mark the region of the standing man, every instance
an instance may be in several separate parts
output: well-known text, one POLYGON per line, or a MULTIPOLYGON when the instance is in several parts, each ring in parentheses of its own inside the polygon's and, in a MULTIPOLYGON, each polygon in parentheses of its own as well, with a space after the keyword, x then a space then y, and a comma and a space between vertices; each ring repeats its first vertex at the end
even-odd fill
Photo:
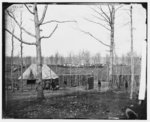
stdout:
POLYGON ((67 85, 67 81, 65 80, 64 80, 64 87, 65 89, 67 85))
POLYGON ((100 92, 101 86, 101 82, 102 81, 98 80, 98 88, 100 92))
POLYGON ((128 82, 125 78, 125 88, 127 92, 128 86, 128 82))

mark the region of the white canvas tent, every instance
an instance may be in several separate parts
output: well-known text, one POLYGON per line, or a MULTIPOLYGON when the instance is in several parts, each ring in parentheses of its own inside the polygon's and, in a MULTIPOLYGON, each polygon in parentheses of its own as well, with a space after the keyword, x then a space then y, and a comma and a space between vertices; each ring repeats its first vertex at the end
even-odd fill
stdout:
MULTIPOLYGON (((36 79, 37 77, 37 65, 35 64, 31 64, 25 71, 23 74, 23 78, 24 80, 31 79, 36 79)), ((58 78, 58 74, 57 76, 56 73, 49 68, 46 64, 43 64, 42 69, 42 79, 54 79, 58 78)), ((20 80, 21 79, 21 75, 18 79, 20 80)))

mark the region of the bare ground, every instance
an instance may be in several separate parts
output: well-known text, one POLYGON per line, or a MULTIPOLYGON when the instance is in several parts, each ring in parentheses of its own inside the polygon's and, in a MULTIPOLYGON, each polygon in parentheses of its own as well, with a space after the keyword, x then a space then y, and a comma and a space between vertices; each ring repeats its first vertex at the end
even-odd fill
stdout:
POLYGON ((67 89, 56 91, 45 91, 45 99, 41 101, 37 101, 36 97, 36 93, 33 91, 29 93, 30 92, 20 93, 14 93, 10 95, 13 97, 7 97, 10 98, 6 100, 5 105, 5 110, 3 110, 3 118, 34 118, 39 119, 37 118, 44 119, 96 119, 126 119, 124 112, 126 107, 131 105, 136 106, 137 102, 137 100, 129 100, 129 93, 125 91, 116 90, 114 91, 108 91, 106 92, 102 91, 100 92, 96 90, 91 90, 89 91, 81 89, 69 90, 69 88, 65 88, 67 89))

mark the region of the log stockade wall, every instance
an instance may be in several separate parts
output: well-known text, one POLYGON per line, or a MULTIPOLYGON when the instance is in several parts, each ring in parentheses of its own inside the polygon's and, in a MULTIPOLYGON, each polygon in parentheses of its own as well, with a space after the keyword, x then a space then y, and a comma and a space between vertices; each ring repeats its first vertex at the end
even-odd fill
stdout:
MULTIPOLYGON (((76 68, 78 67, 72 67, 70 70, 70 67, 60 67, 50 66, 50 67, 59 77, 58 79, 60 88, 61 87, 64 87, 64 81, 68 82, 67 83, 67 87, 85 86, 86 86, 88 82, 88 78, 92 76, 94 77, 94 86, 96 89, 98 80, 101 80, 102 84, 102 88, 103 86, 103 84, 109 84, 108 77, 108 71, 107 66, 106 66, 99 68, 91 68, 87 67, 81 68, 82 67, 76 68)), ((114 81, 117 86, 118 84, 118 83, 123 86, 124 86, 124 82, 127 80, 130 87, 131 78, 130 71, 130 66, 118 66, 118 69, 115 69, 113 77, 113 83, 114 81)), ((16 84, 20 87, 22 83, 21 82, 18 78, 21 74, 20 73, 20 68, 16 69, 18 68, 16 67, 13 73, 13 79, 11 79, 10 76, 10 69, 8 66, 8 68, 5 72, 5 88, 7 89, 11 89, 11 81, 14 80, 15 85, 16 84)), ((136 67, 136 71, 134 75, 135 83, 136 86, 139 86, 140 74, 140 67, 136 67)), ((35 89, 35 85, 33 84, 27 84, 27 80, 23 80, 23 89, 35 89)), ((23 70, 24 72, 27 67, 24 67, 23 70)))
POLYGON ((71 86, 69 87, 76 86, 83 86, 87 85, 88 81, 88 77, 89 78, 94 76, 91 74, 64 74, 62 75, 62 74, 57 76, 59 76, 59 82, 60 86, 64 86, 64 81, 67 82, 67 86, 71 86))

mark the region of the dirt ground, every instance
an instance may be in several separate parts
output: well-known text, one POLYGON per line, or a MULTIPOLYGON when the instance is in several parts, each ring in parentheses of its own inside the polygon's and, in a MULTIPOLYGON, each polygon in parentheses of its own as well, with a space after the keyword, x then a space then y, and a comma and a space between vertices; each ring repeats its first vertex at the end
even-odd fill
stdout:
POLYGON ((49 119, 126 119, 125 114, 125 108, 129 106, 137 106, 137 101, 136 99, 132 100, 129 100, 129 93, 123 90, 106 91, 88 90, 83 90, 83 88, 74 88, 74 90, 68 88, 56 91, 45 91, 45 99, 42 101, 37 101, 36 98, 36 93, 35 91, 29 92, 24 92, 22 93, 18 92, 11 94, 13 93, 7 93, 8 97, 5 102, 5 108, 3 111, 3 118, 19 118, 26 119, 24 118, 49 119))

